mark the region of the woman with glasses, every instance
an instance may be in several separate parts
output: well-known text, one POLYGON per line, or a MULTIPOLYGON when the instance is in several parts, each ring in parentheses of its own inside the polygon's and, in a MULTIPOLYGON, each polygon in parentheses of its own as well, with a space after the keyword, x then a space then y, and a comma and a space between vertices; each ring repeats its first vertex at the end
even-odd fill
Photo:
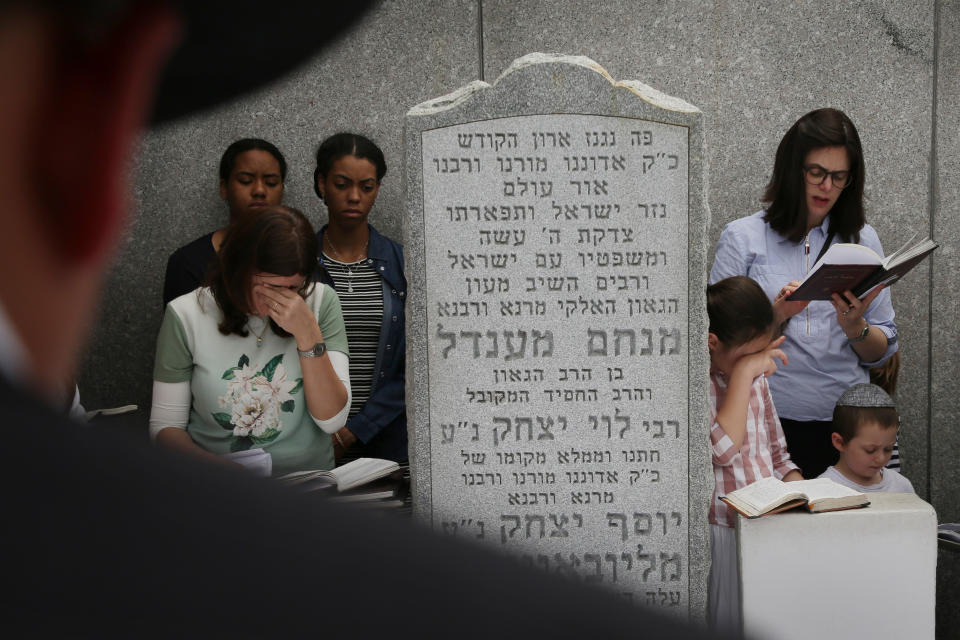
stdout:
POLYGON ((334 289, 315 281, 318 245, 314 229, 300 211, 282 206, 267 206, 255 216, 242 216, 229 225, 205 286, 178 297, 168 304, 157 341, 150 432, 159 445, 228 465, 230 455, 262 448, 261 458, 270 456, 260 469, 278 475, 301 470, 334 468, 334 456, 331 435, 344 425, 350 405, 349 351, 340 302, 334 289))
POLYGON ((897 332, 889 291, 879 286, 859 299, 848 290, 827 301, 793 302, 786 299, 831 244, 838 242, 856 242, 884 255, 876 231, 865 222, 863 199, 865 172, 861 143, 855 126, 843 112, 827 108, 807 113, 788 130, 778 146, 772 175, 763 197, 766 209, 728 224, 721 234, 709 280, 711 284, 730 276, 747 275, 759 283, 770 298, 787 341, 781 346, 789 362, 768 380, 792 458, 807 478, 816 477, 837 459, 831 441, 833 408, 838 397, 853 384, 869 381, 869 369, 883 363, 897 350, 897 332))

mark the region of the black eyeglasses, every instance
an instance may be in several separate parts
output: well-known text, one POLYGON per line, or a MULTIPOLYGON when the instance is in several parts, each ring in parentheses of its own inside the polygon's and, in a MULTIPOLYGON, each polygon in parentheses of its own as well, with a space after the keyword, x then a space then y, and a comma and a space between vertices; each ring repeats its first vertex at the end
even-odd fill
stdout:
POLYGON ((802 166, 806 182, 812 185, 820 185, 830 176, 832 187, 842 189, 849 184, 852 175, 850 171, 829 171, 817 164, 802 166))

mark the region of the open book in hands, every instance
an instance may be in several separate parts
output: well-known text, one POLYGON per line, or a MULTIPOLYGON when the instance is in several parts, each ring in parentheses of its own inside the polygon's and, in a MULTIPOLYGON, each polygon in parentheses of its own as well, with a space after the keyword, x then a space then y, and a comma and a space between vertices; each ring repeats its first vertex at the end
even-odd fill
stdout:
POLYGON ((318 470, 294 472, 280 477, 279 480, 290 485, 296 485, 308 490, 312 490, 335 485, 340 492, 366 484, 396 471, 399 467, 398 462, 376 458, 360 458, 340 467, 330 470, 318 470))
POLYGON ((810 512, 821 512, 857 508, 870 505, 865 495, 827 478, 821 478, 791 482, 784 482, 773 477, 768 477, 719 498, 743 516, 753 518, 772 514, 805 505, 810 512))
POLYGON ((908 272, 940 245, 928 238, 915 243, 913 236, 902 248, 884 259, 870 248, 853 243, 838 243, 831 246, 793 293, 787 299, 792 301, 803 300, 829 300, 832 293, 841 293, 848 289, 858 298, 874 287, 881 284, 891 284, 908 272))

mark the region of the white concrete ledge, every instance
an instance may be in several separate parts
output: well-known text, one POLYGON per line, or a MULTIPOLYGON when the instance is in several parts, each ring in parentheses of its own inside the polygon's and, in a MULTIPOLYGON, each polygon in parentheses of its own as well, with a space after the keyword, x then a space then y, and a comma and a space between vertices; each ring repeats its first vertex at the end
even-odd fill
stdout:
POLYGON ((738 546, 744 631, 750 637, 786 640, 797 638, 934 638, 937 549, 935 509, 912 493, 881 493, 868 495, 872 505, 864 509, 814 514, 798 510, 756 519, 738 518, 738 546))

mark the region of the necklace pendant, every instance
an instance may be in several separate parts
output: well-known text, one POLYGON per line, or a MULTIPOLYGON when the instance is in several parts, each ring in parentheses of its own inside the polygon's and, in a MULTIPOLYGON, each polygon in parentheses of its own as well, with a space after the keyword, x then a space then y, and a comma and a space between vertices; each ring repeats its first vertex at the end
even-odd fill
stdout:
POLYGON ((352 284, 352 282, 350 283, 348 283, 348 291, 349 293, 353 293, 354 291, 352 284))
POLYGON ((257 348, 260 348, 262 344, 262 336, 258 336, 257 339, 257 348))

